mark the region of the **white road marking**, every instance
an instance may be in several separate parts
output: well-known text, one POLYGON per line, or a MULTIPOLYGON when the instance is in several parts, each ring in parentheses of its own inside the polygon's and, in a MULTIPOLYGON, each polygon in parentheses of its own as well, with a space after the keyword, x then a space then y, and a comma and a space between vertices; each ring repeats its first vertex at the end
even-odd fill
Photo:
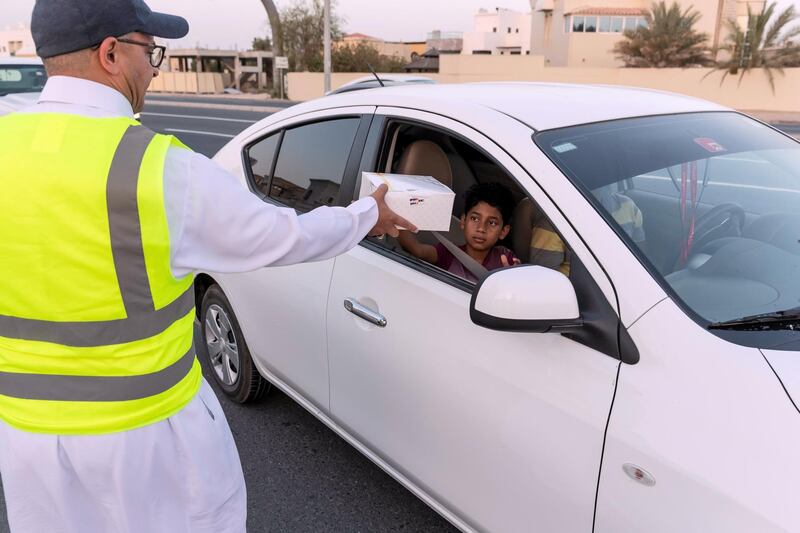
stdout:
POLYGON ((192 115, 147 112, 140 113, 145 116, 154 116, 165 117, 180 118, 204 120, 235 122, 254 124, 257 120, 236 119, 230 118, 216 117, 192 115))
POLYGON ((180 133, 194 134, 212 136, 227 138, 234 138, 235 135, 224 134, 211 132, 191 130, 167 128, 163 131, 169 132, 180 133))

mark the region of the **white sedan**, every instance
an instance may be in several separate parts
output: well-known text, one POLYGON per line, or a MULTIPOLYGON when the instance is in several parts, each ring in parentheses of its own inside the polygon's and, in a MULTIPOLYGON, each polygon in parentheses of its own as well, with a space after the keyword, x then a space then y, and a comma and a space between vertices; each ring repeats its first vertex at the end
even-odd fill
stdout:
MULTIPOLYGON (((406 253, 393 239, 369 239, 336 260, 229 275, 206 273, 197 277, 198 310, 214 375, 225 392, 241 403, 260 397, 273 384, 293 398, 461 530, 507 532, 775 532, 800 530, 800 412, 800 143, 751 118, 702 100, 653 91, 613 87, 510 83, 388 87, 328 97, 289 108, 249 127, 215 157, 262 200, 306 212, 322 205, 347 205, 357 194, 363 170, 434 176, 457 192, 453 217, 464 215, 464 193, 472 184, 494 182, 511 189, 516 207, 506 245, 524 264, 492 271, 475 284, 406 253)), ((446 235, 460 245, 458 225, 446 235)))
POLYGON ((41 60, 34 58, 0 57, 0 116, 33 105, 37 102, 46 81, 47 76, 41 60))

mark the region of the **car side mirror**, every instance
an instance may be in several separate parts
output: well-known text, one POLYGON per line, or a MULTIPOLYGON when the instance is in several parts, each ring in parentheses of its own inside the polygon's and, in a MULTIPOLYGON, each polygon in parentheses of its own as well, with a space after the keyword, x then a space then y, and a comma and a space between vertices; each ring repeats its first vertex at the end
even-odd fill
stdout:
POLYGON ((482 279, 473 293, 470 308, 470 317, 475 324, 490 329, 504 331, 545 333, 550 332, 562 333, 576 330, 582 326, 582 322, 576 292, 570 280, 560 272, 544 267, 532 265, 522 265, 496 270, 482 279))

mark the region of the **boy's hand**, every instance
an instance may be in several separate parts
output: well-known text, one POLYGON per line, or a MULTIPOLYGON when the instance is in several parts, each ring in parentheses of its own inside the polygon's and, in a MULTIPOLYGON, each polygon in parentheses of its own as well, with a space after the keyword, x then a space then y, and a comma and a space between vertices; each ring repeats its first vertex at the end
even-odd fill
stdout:
POLYGON ((392 211, 385 202, 385 196, 388 191, 388 187, 384 184, 379 187, 371 196, 375 199, 379 212, 378 220, 376 224, 369 233, 370 236, 378 236, 388 234, 393 237, 398 237, 399 233, 398 226, 416 233, 418 229, 412 224, 392 211))
POLYGON ((514 266, 521 264, 521 262, 518 258, 514 257, 513 258, 510 263, 510 256, 505 255, 507 254, 502 254, 500 259, 503 267, 508 267, 513 265, 514 266))

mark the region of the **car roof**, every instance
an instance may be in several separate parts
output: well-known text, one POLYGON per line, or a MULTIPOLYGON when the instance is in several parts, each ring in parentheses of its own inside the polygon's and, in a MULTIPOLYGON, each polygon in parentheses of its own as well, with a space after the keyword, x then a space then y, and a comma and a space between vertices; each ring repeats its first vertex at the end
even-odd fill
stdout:
POLYGON ((589 123, 643 116, 709 111, 727 111, 731 109, 703 100, 678 94, 641 88, 618 86, 520 82, 516 83, 440 84, 408 84, 333 95, 298 106, 303 112, 332 107, 365 105, 410 107, 445 114, 456 105, 488 108, 521 121, 537 131, 589 123))
POLYGON ((27 57, 13 57, 0 57, 0 64, 5 65, 43 65, 42 60, 36 57, 29 58, 27 57))

